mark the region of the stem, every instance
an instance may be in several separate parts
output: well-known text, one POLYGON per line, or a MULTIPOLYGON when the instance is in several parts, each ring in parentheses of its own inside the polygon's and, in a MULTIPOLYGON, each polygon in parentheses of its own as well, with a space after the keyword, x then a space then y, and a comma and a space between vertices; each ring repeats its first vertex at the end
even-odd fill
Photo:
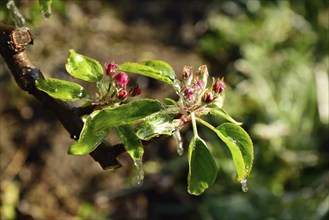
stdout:
POLYGON ((25 27, 25 20, 21 13, 19 11, 15 4, 14 0, 9 0, 7 3, 6 7, 7 7, 10 12, 16 27, 17 28, 21 28, 25 27))
POLYGON ((196 120, 197 121, 202 124, 204 125, 216 133, 217 133, 217 131, 215 127, 209 123, 202 119, 197 117, 196 120))
POLYGON ((192 124, 194 136, 197 137, 199 137, 196 124, 196 118, 194 112, 192 112, 191 115, 192 124))

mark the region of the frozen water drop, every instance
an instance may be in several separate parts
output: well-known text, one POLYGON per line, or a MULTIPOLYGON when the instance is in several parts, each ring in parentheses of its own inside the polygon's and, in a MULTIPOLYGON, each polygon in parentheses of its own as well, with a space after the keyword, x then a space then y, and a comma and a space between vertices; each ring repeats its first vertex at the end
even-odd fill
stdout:
POLYGON ((183 155, 184 151, 182 140, 181 135, 179 131, 180 130, 175 130, 177 131, 173 132, 173 136, 176 142, 177 150, 178 155, 181 156, 183 155))
POLYGON ((141 159, 136 159, 134 163, 135 166, 137 170, 137 184, 140 184, 138 185, 142 184, 144 177, 143 163, 141 159))
POLYGON ((242 187, 242 191, 245 192, 249 191, 248 190, 247 181, 246 177, 244 180, 243 178, 240 182, 242 187))
POLYGON ((180 94, 181 90, 181 88, 180 81, 176 79, 173 83, 173 87, 176 93, 179 94, 180 94))

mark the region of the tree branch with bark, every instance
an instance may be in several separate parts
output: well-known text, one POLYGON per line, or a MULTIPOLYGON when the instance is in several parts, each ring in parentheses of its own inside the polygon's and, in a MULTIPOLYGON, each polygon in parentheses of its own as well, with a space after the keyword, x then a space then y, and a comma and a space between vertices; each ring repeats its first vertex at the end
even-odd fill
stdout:
MULTIPOLYGON (((36 98, 48 110, 57 118, 68 132, 73 140, 77 140, 83 127, 83 122, 81 118, 81 114, 87 114, 92 112, 92 108, 76 108, 63 101, 53 98, 46 93, 37 89, 34 81, 44 77, 39 67, 36 66, 30 59, 27 54, 26 47, 33 44, 33 36, 28 28, 16 28, 13 26, 4 24, 0 24, 0 53, 8 67, 10 74, 14 77, 17 84, 20 88, 36 98)), ((94 160, 100 164, 103 169, 115 169, 121 167, 121 163, 117 159, 118 156, 125 151, 123 144, 119 144, 112 146, 108 143, 104 141, 92 152, 89 154, 94 160)))

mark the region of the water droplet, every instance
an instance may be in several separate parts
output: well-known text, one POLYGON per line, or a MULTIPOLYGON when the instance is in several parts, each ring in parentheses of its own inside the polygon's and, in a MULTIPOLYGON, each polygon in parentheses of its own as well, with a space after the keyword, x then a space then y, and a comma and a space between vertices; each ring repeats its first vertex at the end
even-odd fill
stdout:
POLYGON ((137 184, 140 184, 138 185, 142 184, 144 178, 144 174, 143 163, 141 159, 136 159, 134 163, 135 166, 137 170, 137 184))
POLYGON ((249 191, 248 190, 247 181, 246 177, 244 180, 243 178, 240 182, 242 187, 242 191, 245 192, 249 191))
POLYGON ((173 87, 176 93, 179 94, 180 94, 181 90, 181 88, 180 81, 176 79, 173 83, 173 87))
POLYGON ((179 131, 180 130, 175 130, 177 131, 173 132, 173 136, 176 142, 177 150, 178 155, 181 156, 183 155, 184 151, 182 140, 181 135, 179 131))

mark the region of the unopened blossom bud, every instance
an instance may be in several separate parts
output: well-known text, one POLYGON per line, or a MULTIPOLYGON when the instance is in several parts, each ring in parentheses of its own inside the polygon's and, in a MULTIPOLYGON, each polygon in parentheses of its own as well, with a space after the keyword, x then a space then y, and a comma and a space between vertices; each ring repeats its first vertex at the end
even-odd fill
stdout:
POLYGON ((226 86, 224 82, 222 81, 216 81, 213 86, 213 91, 216 93, 220 93, 225 90, 226 86))
POLYGON ((195 86, 196 90, 201 91, 202 90, 204 86, 204 82, 202 80, 198 80, 195 84, 195 86))
POLYGON ((204 96, 204 101, 207 103, 209 103, 213 101, 214 99, 214 94, 211 92, 206 92, 204 96))
POLYGON ((192 81, 193 77, 193 67, 191 66, 185 66, 183 70, 182 77, 186 85, 190 85, 192 81))
POLYGON ((183 95, 186 99, 191 100, 194 96, 194 90, 195 89, 191 88, 188 87, 183 90, 183 95))
POLYGON ((193 74, 193 67, 191 66, 185 66, 183 70, 182 77, 183 79, 187 79, 191 77, 193 74))
POLYGON ((127 74, 123 72, 118 72, 120 73, 116 73, 113 78, 116 83, 116 85, 120 87, 124 87, 125 88, 128 83, 128 76, 127 74))
POLYGON ((115 73, 118 69, 118 65, 113 63, 112 61, 110 64, 109 63, 106 69, 106 75, 110 76, 111 75, 115 73))
POLYGON ((124 99, 128 96, 128 92, 124 89, 123 89, 119 91, 117 95, 118 98, 120 99, 124 99))
POLYGON ((207 66, 205 65, 201 65, 203 66, 200 66, 198 70, 195 74, 195 77, 197 81, 198 79, 202 81, 204 84, 205 86, 207 83, 209 75, 207 66))
POLYGON ((136 86, 132 88, 131 88, 130 92, 129 92, 131 96, 136 96, 141 94, 141 89, 138 85, 136 86))

